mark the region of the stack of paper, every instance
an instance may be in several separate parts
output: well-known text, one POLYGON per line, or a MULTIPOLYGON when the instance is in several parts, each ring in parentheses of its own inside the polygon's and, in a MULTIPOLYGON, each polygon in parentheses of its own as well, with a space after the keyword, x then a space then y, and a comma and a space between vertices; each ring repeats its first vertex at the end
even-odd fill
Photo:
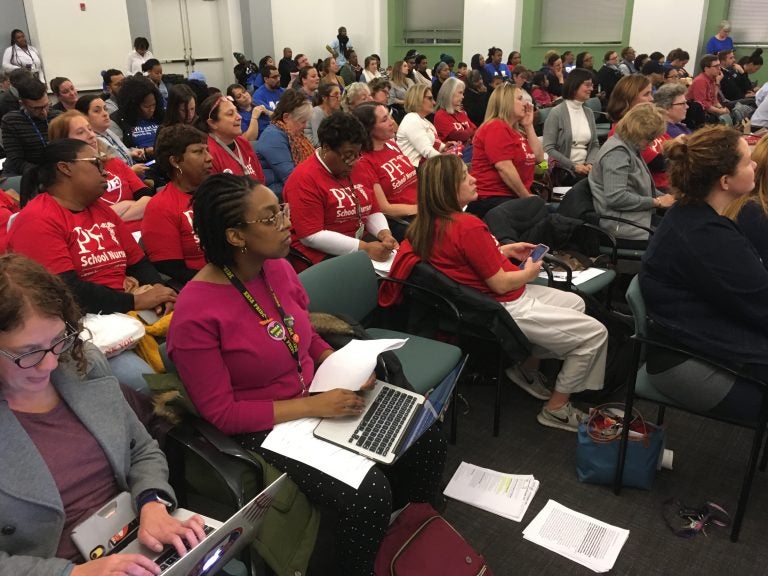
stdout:
POLYGON ((620 551, 628 537, 629 531, 599 521, 569 509, 550 499, 542 510, 523 531, 524 538, 585 566, 598 573, 606 572, 612 569, 620 551))
POLYGON ((539 486, 539 482, 531 475, 518 475, 506 474, 462 462, 444 491, 444 495, 515 521, 521 521, 539 486))
POLYGON ((275 426, 262 443, 262 447, 292 459, 300 461, 321 471, 357 489, 375 462, 348 450, 314 437, 313 431, 321 420, 317 418, 304 418, 279 424, 275 426))

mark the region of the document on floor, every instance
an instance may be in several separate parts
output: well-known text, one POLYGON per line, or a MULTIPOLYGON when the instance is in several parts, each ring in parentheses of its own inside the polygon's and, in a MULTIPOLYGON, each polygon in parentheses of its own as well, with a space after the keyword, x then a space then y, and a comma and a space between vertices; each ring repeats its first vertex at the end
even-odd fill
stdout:
POLYGON ((408 339, 383 339, 361 340, 354 339, 327 357, 317 370, 308 391, 313 393, 322 392, 338 388, 358 391, 361 387, 368 380, 375 369, 378 355, 386 351, 399 349, 406 343, 408 339))
POLYGON ((585 566, 596 572, 601 573, 611 570, 629 534, 628 530, 607 524, 567 508, 550 499, 541 511, 523 531, 524 538, 585 566))
POLYGON ((314 437, 313 432, 321 419, 315 418, 305 418, 276 425, 262 443, 262 447, 311 466, 347 484, 353 488, 358 489, 362 481, 375 462, 343 448, 338 447, 331 443, 314 437))
POLYGON ((445 489, 444 495, 515 521, 521 521, 539 486, 539 482, 531 475, 516 475, 503 473, 462 462, 445 489))

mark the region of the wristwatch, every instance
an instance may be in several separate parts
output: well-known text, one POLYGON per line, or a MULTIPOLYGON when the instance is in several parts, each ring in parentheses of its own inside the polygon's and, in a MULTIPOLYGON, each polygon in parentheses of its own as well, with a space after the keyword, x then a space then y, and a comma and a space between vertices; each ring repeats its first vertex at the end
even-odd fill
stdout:
POLYGON ((147 490, 142 492, 137 499, 137 511, 140 512, 143 506, 151 502, 157 502, 166 506, 169 511, 173 510, 174 504, 166 498, 164 498, 165 494, 157 490, 147 490))

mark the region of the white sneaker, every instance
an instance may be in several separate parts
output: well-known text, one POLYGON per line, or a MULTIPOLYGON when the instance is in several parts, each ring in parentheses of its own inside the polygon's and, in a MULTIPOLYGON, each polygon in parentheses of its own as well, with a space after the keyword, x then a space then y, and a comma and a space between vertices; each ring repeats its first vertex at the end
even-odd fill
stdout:
POLYGON ((517 365, 506 369, 505 374, 510 380, 536 399, 543 400, 548 400, 551 396, 551 392, 544 383, 545 379, 543 375, 537 371, 530 372, 521 365, 517 365))
POLYGON ((578 431, 578 426, 580 422, 588 420, 587 414, 576 408, 569 402, 556 410, 550 410, 543 406, 541 411, 537 416, 537 420, 542 425, 574 432, 578 431))

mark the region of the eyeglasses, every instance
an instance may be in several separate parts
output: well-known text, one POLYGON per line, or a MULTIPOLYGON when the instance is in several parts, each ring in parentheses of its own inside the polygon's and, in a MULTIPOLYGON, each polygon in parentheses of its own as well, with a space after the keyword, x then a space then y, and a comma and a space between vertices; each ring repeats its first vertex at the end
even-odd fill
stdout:
POLYGON ((76 158, 68 162, 88 162, 95 166, 100 173, 104 171, 104 160, 99 157, 91 157, 87 158, 76 158))
POLYGON ((78 336, 78 332, 67 323, 66 327, 67 330, 64 336, 55 342, 50 348, 31 351, 20 355, 14 355, 0 349, 0 354, 6 357, 15 363, 20 369, 30 369, 40 364, 48 353, 58 356, 70 349, 78 336))
POLYGON ((230 96, 220 96, 214 104, 211 109, 208 115, 208 120, 213 120, 212 116, 214 112, 221 103, 223 101, 227 101, 234 104, 234 99, 230 96))
POLYGON ((707 67, 712 68, 720 68, 721 66, 720 62, 715 64, 711 64, 711 65, 707 67))
POLYGON ((333 150, 331 151, 338 156, 347 166, 351 166, 355 164, 362 156, 362 152, 357 152, 349 151, 343 155, 333 150))
POLYGON ((271 217, 242 222, 242 225, 248 225, 258 223, 270 225, 274 227, 278 231, 283 231, 286 227, 286 222, 290 222, 290 207, 288 203, 283 203, 278 206, 279 210, 272 215, 271 217))

